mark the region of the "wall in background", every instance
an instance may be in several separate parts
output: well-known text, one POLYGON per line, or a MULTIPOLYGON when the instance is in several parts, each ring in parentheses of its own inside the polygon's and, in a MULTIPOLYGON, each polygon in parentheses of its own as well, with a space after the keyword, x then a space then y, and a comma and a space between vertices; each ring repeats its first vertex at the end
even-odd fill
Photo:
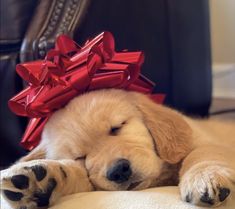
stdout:
POLYGON ((216 63, 235 63, 235 0, 210 0, 211 25, 212 47, 213 62, 216 63))
POLYGON ((213 68, 213 97, 226 98, 235 98, 235 37, 235 0, 210 0, 211 29, 212 58, 213 65, 212 70, 213 68))

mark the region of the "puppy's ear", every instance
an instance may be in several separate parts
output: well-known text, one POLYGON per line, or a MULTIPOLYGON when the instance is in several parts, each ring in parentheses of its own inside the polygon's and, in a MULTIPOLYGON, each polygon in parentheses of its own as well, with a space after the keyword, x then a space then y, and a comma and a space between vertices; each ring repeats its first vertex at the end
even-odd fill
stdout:
POLYGON ((44 159, 46 156, 45 148, 39 144, 37 147, 30 152, 29 153, 29 154, 23 157, 19 160, 19 162, 23 162, 28 161, 39 159, 44 159))
POLYGON ((191 151, 192 140, 192 131, 181 114, 171 109, 155 103, 150 99, 146 96, 138 93, 133 93, 134 99, 135 104, 141 113, 142 113, 144 122, 149 130, 154 140, 158 154, 159 154, 160 158, 172 164, 178 163, 181 160, 191 151))

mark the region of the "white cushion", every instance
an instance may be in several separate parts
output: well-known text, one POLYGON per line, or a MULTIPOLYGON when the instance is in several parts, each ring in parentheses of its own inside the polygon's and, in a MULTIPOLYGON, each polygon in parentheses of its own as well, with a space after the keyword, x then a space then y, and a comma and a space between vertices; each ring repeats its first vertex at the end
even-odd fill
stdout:
MULTIPOLYGON (((180 198, 178 187, 160 187, 156 188, 140 191, 132 191, 110 192, 99 192, 79 193, 62 198, 56 205, 49 209, 111 209, 198 209, 200 208, 205 209, 205 207, 198 207, 182 201, 180 198)), ((219 209, 235 209, 235 198, 229 198, 223 205, 217 208, 219 209)))
MULTIPOLYGON (((149 189, 141 191, 131 191, 109 192, 95 192, 79 193, 63 197, 64 198, 60 199, 56 205, 49 209, 201 209, 205 209, 205 207, 199 207, 183 202, 180 198, 178 187, 159 187, 157 188, 149 189)), ((230 198, 221 206, 216 208, 221 209, 235 209, 235 198, 230 198)), ((11 209, 4 201, 1 201, 1 208, 6 209, 11 209)))

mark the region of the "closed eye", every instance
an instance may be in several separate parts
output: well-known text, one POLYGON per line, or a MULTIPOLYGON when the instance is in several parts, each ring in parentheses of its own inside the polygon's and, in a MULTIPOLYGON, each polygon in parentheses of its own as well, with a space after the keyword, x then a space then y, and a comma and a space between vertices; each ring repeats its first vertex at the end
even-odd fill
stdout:
POLYGON ((74 159, 75 161, 80 160, 85 160, 86 158, 86 156, 81 156, 77 157, 74 159))
POLYGON ((113 135, 114 136, 118 134, 122 127, 126 122, 124 122, 119 126, 115 126, 110 128, 109 135, 113 135))
POLYGON ((112 135, 117 135, 119 131, 121 128, 122 127, 111 127, 109 134, 112 135))

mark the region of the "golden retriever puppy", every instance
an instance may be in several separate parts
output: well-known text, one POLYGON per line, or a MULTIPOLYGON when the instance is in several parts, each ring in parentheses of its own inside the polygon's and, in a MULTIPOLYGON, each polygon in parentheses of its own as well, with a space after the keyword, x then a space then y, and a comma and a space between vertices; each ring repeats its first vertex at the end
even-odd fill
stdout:
POLYGON ((78 192, 98 190, 138 190, 156 186, 173 185, 179 184, 181 196, 184 201, 198 205, 216 206, 225 201, 232 191, 235 178, 235 163, 234 158, 235 148, 235 125, 219 123, 214 121, 190 119, 176 111, 153 102, 146 96, 139 93, 112 89, 95 91, 76 97, 66 106, 53 114, 44 128, 40 144, 30 153, 13 166, 1 172, 1 191, 6 200, 16 209, 30 209, 52 205, 60 196, 78 192))

